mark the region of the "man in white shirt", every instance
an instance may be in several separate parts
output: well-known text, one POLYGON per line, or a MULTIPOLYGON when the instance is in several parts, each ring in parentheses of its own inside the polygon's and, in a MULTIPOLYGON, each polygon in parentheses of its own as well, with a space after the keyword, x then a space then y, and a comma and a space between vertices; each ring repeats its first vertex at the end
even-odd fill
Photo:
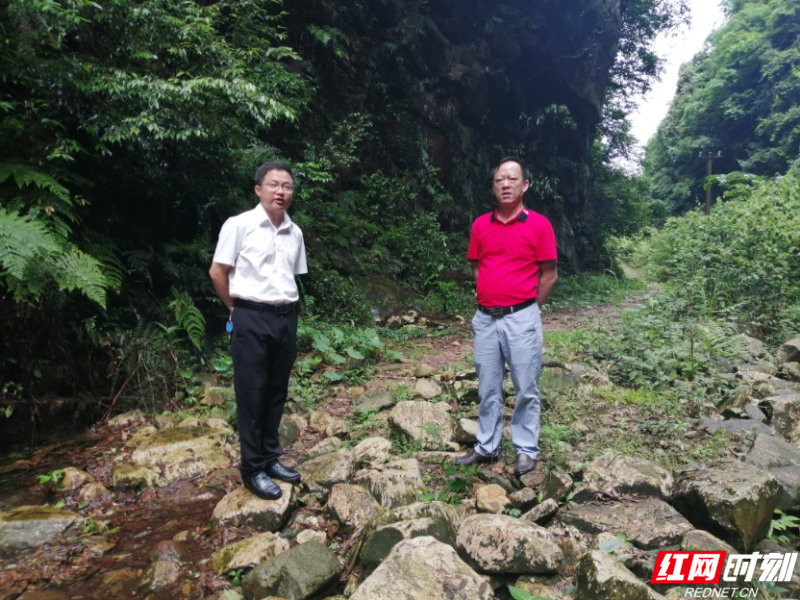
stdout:
POLYGON ((229 328, 233 361, 238 428, 241 446, 241 474, 244 485, 257 496, 268 500, 281 497, 281 489, 272 479, 295 483, 301 479, 298 472, 283 465, 278 460, 283 452, 278 439, 278 429, 287 397, 289 376, 296 357, 297 308, 300 297, 294 276, 307 273, 306 256, 302 232, 286 212, 293 202, 294 174, 288 165, 275 161, 259 166, 255 178, 255 193, 260 202, 255 208, 230 218, 223 225, 209 272, 215 291, 230 312, 229 328))

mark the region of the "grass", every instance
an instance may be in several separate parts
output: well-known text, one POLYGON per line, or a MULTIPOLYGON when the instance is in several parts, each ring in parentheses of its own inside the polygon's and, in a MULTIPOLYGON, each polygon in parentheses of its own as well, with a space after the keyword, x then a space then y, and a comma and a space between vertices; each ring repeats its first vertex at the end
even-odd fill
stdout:
POLYGON ((628 278, 623 275, 617 275, 608 270, 601 274, 585 274, 560 276, 548 304, 549 311, 564 311, 606 304, 618 304, 634 293, 643 291, 647 288, 647 284, 641 280, 628 278))

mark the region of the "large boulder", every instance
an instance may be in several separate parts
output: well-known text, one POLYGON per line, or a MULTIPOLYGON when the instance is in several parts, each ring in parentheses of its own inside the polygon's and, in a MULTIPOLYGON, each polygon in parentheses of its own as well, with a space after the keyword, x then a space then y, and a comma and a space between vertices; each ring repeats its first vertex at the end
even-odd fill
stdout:
POLYGON ((746 463, 750 464, 776 478, 782 487, 782 494, 777 508, 785 510, 797 507, 800 502, 800 449, 777 436, 760 435, 756 439, 750 451, 745 459, 746 463))
POLYGON ((112 479, 115 486, 132 485, 167 485, 176 481, 206 474, 210 471, 229 467, 235 454, 227 440, 231 430, 204 426, 177 426, 159 430, 147 428, 147 434, 137 438, 137 445, 130 457, 131 463, 122 463, 115 468, 112 479))
POLYGON ((788 391, 783 393, 769 396, 763 399, 760 404, 771 414, 771 423, 773 428, 790 442, 796 443, 800 442, 800 391, 788 391))
POLYGON ((778 505, 783 493, 783 488, 776 478, 752 465, 732 459, 725 459, 706 465, 691 466, 676 472, 674 503, 683 514, 687 515, 698 528, 706 529, 746 553, 767 534, 774 510, 778 505))
POLYGON ((647 584, 640 580, 619 561, 614 557, 599 550, 594 550, 584 555, 578 564, 575 600, 663 600, 664 596, 652 590, 647 584))
POLYGON ((358 559, 367 571, 373 569, 385 558, 399 541, 416 537, 430 536, 450 546, 455 546, 459 518, 454 508, 442 502, 418 502, 390 510, 374 519, 370 525, 372 529, 365 541, 358 559))
POLYGON ((403 459, 360 470, 354 474, 352 482, 366 487, 379 502, 381 506, 389 508, 403 505, 415 501, 417 494, 417 490, 423 486, 419 463, 416 459, 403 459))
POLYGON ((574 505, 560 511, 558 518, 564 523, 573 526, 582 531, 594 534, 604 532, 624 534, 632 542, 641 548, 652 549, 679 542, 685 533, 694 528, 686 519, 667 503, 652 497, 634 502, 619 502, 604 504, 587 503, 574 505))
POLYGON ((222 498, 215 507, 212 514, 212 521, 220 526, 249 526, 272 532, 279 530, 285 520, 294 500, 294 485, 282 482, 276 482, 282 490, 282 496, 275 500, 265 500, 257 497, 244 488, 238 488, 232 491, 222 498))
POLYGON ((392 446, 391 441, 385 438, 376 436, 363 439, 353 448, 353 454, 356 465, 359 466, 383 464, 389 462, 392 458, 391 454, 392 446))
POLYGON ((320 494, 326 497, 330 489, 334 484, 347 481, 352 474, 354 467, 354 460, 352 451, 343 449, 316 457, 301 463, 297 469, 301 474, 303 482, 312 493, 320 494))
POLYGON ((799 337, 786 341, 780 348, 777 355, 779 362, 783 363, 788 362, 800 362, 800 337, 799 337))
POLYGON ((432 449, 437 449, 451 441, 453 437, 449 405, 443 402, 435 403, 424 401, 406 401, 397 403, 389 414, 389 424, 403 434, 422 443, 423 448, 432 449))
POLYGON ((388 599, 419 600, 489 600, 494 598, 492 588, 488 581, 473 571, 465 562, 461 560, 453 548, 431 537, 425 536, 401 541, 395 546, 390 554, 380 565, 356 590, 349 600, 384 600, 388 599))
POLYGON ((338 559, 332 551, 318 541, 310 541, 283 552, 273 559, 260 563, 242 579, 242 588, 246 600, 259 600, 267 596, 278 596, 290 600, 302 600, 320 595, 336 581, 341 567, 338 559))
POLYGON ((0 553, 5 552, 28 549, 54 541, 79 530, 83 520, 79 515, 68 511, 51 507, 39 506, 19 506, 5 512, 0 512, 0 553))
POLYGON ((211 567, 220 574, 237 569, 250 568, 275 556, 289 549, 289 541, 271 532, 264 532, 228 545, 215 552, 211 557, 211 567))
POLYGON ((562 552, 555 539, 547 530, 533 523, 505 515, 480 514, 465 518, 459 529, 457 540, 458 548, 468 561, 482 571, 489 573, 506 574, 547 573, 555 571, 562 558, 562 552))
POLYGON ((580 493, 593 494, 601 493, 613 496, 631 495, 636 496, 649 496, 667 501, 672 494, 672 473, 660 465, 641 457, 621 454, 610 454, 596 458, 587 466, 583 473, 583 488, 580 493))
POLYGON ((347 529, 354 530, 361 528, 370 520, 377 515, 380 506, 367 489, 362 486, 343 483, 337 483, 332 488, 326 506, 326 510, 347 529))

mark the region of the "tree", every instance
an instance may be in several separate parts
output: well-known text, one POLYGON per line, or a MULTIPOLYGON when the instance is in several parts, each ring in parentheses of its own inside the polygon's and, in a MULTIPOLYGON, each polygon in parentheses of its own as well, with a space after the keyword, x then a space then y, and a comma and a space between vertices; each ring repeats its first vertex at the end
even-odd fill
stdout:
POLYGON ((726 25, 710 37, 704 50, 682 69, 677 93, 666 118, 648 147, 645 166, 652 179, 652 194, 677 211, 685 210, 702 199, 706 167, 705 160, 698 156, 701 151, 722 151, 721 159, 714 161, 714 172, 721 173, 742 170, 766 176, 784 172, 797 155, 800 144, 800 79, 796 76, 800 68, 800 5, 790 0, 738 0, 729 4, 730 17, 726 25))

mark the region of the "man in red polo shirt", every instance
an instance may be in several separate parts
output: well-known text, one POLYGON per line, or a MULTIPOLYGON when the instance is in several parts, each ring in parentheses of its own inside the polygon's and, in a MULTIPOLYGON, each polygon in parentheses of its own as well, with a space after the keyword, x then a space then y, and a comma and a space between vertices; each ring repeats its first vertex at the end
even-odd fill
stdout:
POLYGON ((477 442, 472 452, 456 459, 457 466, 491 462, 497 459, 503 428, 503 389, 504 365, 508 363, 516 393, 516 401, 511 423, 512 440, 517 452, 515 475, 520 476, 535 469, 539 458, 540 407, 538 381, 541 369, 543 340, 540 306, 546 302, 557 279, 557 255, 554 231, 547 217, 523 207, 523 196, 529 187, 521 162, 512 158, 503 158, 493 172, 493 192, 498 205, 496 210, 478 217, 472 226, 468 255, 477 284, 477 310, 472 321, 474 337, 474 360, 479 382, 480 409, 477 442))

